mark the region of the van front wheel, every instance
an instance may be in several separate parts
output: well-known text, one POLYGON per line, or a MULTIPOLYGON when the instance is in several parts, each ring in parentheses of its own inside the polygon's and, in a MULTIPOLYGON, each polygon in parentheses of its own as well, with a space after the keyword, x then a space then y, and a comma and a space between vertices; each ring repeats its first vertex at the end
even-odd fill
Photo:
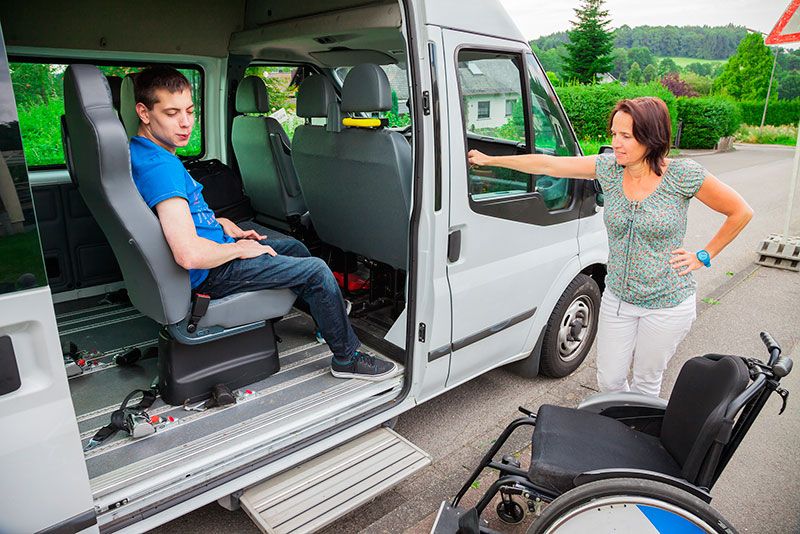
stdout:
POLYGON ((541 348, 540 370, 544 375, 556 378, 564 377, 576 370, 584 360, 590 349, 596 335, 601 297, 600 290, 595 280, 589 276, 581 273, 577 275, 567 287, 557 303, 546 325, 541 348))

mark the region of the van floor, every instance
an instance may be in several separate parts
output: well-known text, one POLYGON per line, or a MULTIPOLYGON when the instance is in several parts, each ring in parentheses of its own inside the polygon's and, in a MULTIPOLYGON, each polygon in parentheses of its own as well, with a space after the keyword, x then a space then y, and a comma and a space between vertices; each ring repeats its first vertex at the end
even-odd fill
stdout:
MULTIPOLYGON (((303 312, 294 310, 275 325, 276 333, 282 340, 278 344, 280 370, 276 374, 236 391, 237 404, 197 412, 184 407, 167 405, 159 397, 147 413, 161 421, 154 435, 135 440, 122 431, 84 453, 95 498, 109 493, 136 480, 142 480, 162 467, 182 462, 189 464, 193 454, 200 455, 240 435, 259 433, 277 443, 285 441, 291 433, 297 439, 302 432, 292 425, 304 417, 323 418, 326 409, 334 408, 339 413, 363 410, 377 400, 379 405, 397 395, 402 387, 402 365, 396 375, 379 382, 336 379, 329 372, 331 353, 327 345, 315 340, 313 320, 303 312)), ((82 442, 84 447, 96 431, 109 423, 111 414, 132 390, 149 388, 157 373, 157 358, 142 359, 129 366, 114 365, 113 357, 137 348, 147 354, 147 348, 157 346, 158 325, 125 302, 101 302, 99 296, 57 305, 56 311, 62 345, 66 352, 70 343, 74 343, 83 362, 83 373, 69 378, 69 384, 82 442)), ((370 343, 366 347, 381 358, 385 356, 373 346, 381 343, 370 343)))

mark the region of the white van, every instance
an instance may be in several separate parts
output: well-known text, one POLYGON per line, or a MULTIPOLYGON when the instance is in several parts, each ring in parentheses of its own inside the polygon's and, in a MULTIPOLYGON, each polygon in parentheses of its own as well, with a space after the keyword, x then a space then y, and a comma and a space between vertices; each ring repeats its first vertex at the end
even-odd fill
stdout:
POLYGON ((491 369, 508 364, 525 376, 570 374, 583 361, 594 338, 608 250, 595 183, 484 168, 469 169, 465 154, 473 147, 492 154, 581 154, 575 135, 540 64, 499 1, 403 0, 125 2, 10 0, 0 4, 0 259, 0 470, 0 532, 142 532, 216 500, 230 509, 242 505, 265 532, 310 532, 334 520, 429 463, 427 455, 388 429, 396 416, 491 369), (315 339, 313 321, 287 290, 211 304, 206 315, 193 318, 186 276, 169 255, 157 222, 129 181, 126 129, 132 109, 124 75, 151 64, 175 65, 190 77, 199 111, 195 137, 183 156, 220 210, 231 207, 213 193, 221 175, 234 182, 245 217, 301 238, 340 275, 358 336, 373 354, 398 361, 402 373, 380 382, 336 379, 329 374, 330 351, 315 339), (155 391, 158 397, 127 421, 138 429, 89 443, 133 390, 155 391), (356 104, 341 100, 351 68, 361 65, 379 75, 375 86, 363 83, 356 104), (203 408, 211 386, 223 381, 236 392, 236 404, 203 408), (265 80, 274 103, 265 104, 260 82, 243 82, 246 73, 265 80), (245 122, 255 128, 240 136, 236 129, 245 122), (254 318, 254 302, 270 310, 254 318), (61 144, 61 114, 68 147, 61 144))

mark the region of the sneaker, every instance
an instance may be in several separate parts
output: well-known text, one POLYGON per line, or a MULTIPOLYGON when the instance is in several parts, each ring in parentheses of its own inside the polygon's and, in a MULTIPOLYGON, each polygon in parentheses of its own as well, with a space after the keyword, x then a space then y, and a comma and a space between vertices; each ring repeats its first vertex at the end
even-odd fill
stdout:
MULTIPOLYGON (((326 342, 322 333, 320 329, 315 329, 315 335, 316 341, 321 344, 325 344, 326 342)), ((349 315, 352 309, 352 302, 347 299, 343 299, 345 304, 346 314, 349 315)))
POLYGON ((358 378, 373 381, 378 381, 393 375, 397 369, 397 364, 393 362, 383 360, 363 352, 356 351, 350 364, 340 364, 333 359, 331 365, 331 372, 334 377, 341 378, 358 378))

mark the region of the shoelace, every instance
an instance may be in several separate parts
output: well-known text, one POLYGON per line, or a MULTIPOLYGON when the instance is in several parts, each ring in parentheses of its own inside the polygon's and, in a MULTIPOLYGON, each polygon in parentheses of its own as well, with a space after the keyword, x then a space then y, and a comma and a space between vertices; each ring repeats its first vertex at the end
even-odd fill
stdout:
POLYGON ((368 366, 375 367, 375 357, 368 354, 363 353, 359 351, 356 351, 356 361, 360 361, 364 362, 368 366))

